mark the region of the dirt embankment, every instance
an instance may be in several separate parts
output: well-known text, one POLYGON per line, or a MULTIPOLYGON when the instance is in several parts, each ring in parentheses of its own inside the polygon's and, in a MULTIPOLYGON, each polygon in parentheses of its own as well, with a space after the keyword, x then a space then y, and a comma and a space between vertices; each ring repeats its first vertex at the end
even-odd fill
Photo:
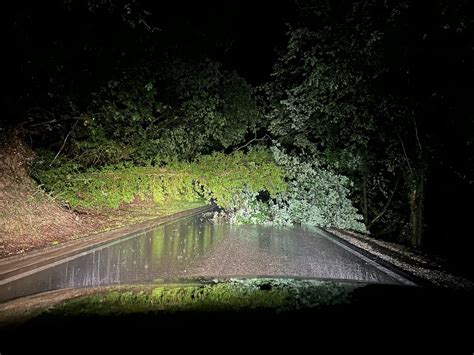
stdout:
POLYGON ((29 175, 29 170, 35 157, 34 152, 21 140, 17 134, 13 134, 9 137, 0 139, 0 258, 21 253, 29 250, 60 243, 76 235, 90 232, 98 227, 86 221, 76 213, 65 208, 56 200, 44 192, 29 175))

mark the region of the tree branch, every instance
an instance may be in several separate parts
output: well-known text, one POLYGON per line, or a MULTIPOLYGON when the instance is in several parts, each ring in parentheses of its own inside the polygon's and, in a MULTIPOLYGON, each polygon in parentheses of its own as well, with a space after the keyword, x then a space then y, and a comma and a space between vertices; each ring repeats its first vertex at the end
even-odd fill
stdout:
POLYGON ((401 137, 396 128, 395 129, 396 133, 400 141, 402 148, 406 161, 407 164, 411 174, 412 171, 412 168, 406 151, 405 146, 401 137))
MULTIPOLYGON (((416 118, 414 106, 415 106, 413 97, 410 92, 410 101, 411 111, 414 127, 417 144, 421 154, 422 150, 423 151, 419 136, 417 122, 416 123, 416 118)), ((408 67, 407 73, 407 77, 408 87, 409 91, 411 91, 411 88, 410 71, 408 67)))
POLYGON ((73 126, 66 136, 64 140, 62 145, 57 153, 49 165, 51 167, 54 162, 60 154, 62 151, 70 135, 76 126, 78 122, 81 117, 78 117, 73 126))
POLYGON ((255 132, 255 137, 243 145, 235 149, 235 151, 237 151, 244 148, 253 142, 263 140, 269 138, 271 138, 266 134, 262 137, 261 138, 257 138, 257 134, 255 132))
POLYGON ((412 114, 415 131, 415 134, 417 142, 420 152, 420 154, 423 150, 422 151, 422 146, 420 140, 418 130, 416 119, 414 110, 412 107, 412 114))
POLYGON ((387 202, 384 207, 381 213, 376 216, 368 225, 368 229, 369 228, 385 214, 390 204, 397 189, 399 181, 399 178, 397 178, 395 186, 393 191, 387 202))

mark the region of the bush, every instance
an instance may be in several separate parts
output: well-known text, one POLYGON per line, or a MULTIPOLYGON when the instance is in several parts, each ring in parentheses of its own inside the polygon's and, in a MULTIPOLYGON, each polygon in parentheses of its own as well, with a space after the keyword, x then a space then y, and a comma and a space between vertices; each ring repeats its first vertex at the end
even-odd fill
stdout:
POLYGON ((131 203, 137 196, 144 200, 152 200, 156 203, 161 204, 169 200, 196 201, 203 198, 208 202, 215 201, 220 207, 232 210, 240 203, 237 197, 240 191, 251 191, 255 194, 261 191, 268 191, 273 197, 285 190, 284 173, 283 169, 275 164, 270 151, 263 149, 256 149, 246 154, 240 151, 227 155, 220 153, 200 157, 196 162, 176 162, 164 167, 139 167, 123 164, 107 166, 99 169, 92 168, 81 171, 77 165, 69 164, 64 164, 52 169, 38 165, 35 171, 36 178, 50 191, 73 207, 104 207, 117 208, 123 203, 131 203))
POLYGON ((241 191, 236 199, 241 202, 236 209, 231 212, 230 221, 237 224, 246 223, 264 223, 282 225, 290 225, 294 223, 298 223, 324 227, 335 227, 363 232, 367 230, 364 224, 360 222, 363 218, 357 211, 349 198, 349 188, 352 184, 347 177, 338 175, 323 167, 316 159, 309 157, 305 159, 288 155, 277 147, 272 148, 276 163, 284 169, 288 186, 287 190, 279 193, 267 203, 256 200, 256 194, 249 191, 241 191))

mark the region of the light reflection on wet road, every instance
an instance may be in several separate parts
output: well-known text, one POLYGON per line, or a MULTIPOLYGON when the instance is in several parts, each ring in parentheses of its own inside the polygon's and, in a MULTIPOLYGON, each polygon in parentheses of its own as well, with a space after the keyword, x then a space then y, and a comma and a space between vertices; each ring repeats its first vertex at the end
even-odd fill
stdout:
POLYGON ((192 277, 266 276, 291 276, 354 280, 387 283, 400 283, 393 274, 339 244, 316 230, 302 227, 278 227, 245 225, 241 226, 213 225, 200 216, 190 217, 159 227, 153 231, 122 239, 56 263, 52 266, 0 286, 0 301, 44 291, 70 287, 94 286, 119 283, 126 284, 171 278, 192 277))

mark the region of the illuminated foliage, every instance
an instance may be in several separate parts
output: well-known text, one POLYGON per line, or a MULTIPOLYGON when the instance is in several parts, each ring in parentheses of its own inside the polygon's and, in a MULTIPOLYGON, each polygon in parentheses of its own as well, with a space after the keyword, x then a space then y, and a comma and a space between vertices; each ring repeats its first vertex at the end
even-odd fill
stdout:
MULTIPOLYGON (((406 15, 406 3, 380 5, 372 1, 340 2, 303 0, 301 4, 301 15, 289 30, 287 45, 274 68, 273 81, 265 87, 271 104, 268 111, 269 129, 290 154, 300 158, 307 153, 315 158, 319 170, 349 176, 354 185, 343 184, 349 189, 343 195, 351 198, 363 216, 365 225, 373 231, 380 232, 380 227, 384 228, 383 235, 392 234, 398 238, 408 226, 408 199, 409 179, 403 180, 404 174, 408 175, 397 129, 411 134, 413 126, 408 100, 393 94, 385 87, 391 59, 386 59, 385 46, 401 18, 406 15)), ((294 209, 304 211, 308 210, 307 206, 298 202, 294 209)), ((327 199, 322 204, 331 204, 333 193, 327 193, 327 199)), ((331 209, 335 219, 340 219, 337 209, 331 209)), ((319 219, 317 210, 313 217, 319 219)))
POLYGON ((349 197, 350 189, 352 185, 347 177, 335 173, 325 168, 315 159, 308 156, 304 158, 289 155, 277 147, 272 147, 273 152, 276 163, 284 169, 288 186, 287 190, 278 194, 276 198, 267 203, 256 199, 256 195, 249 191, 244 191, 239 195, 240 201, 239 208, 232 213, 230 219, 234 224, 247 223, 251 224, 262 223, 289 225, 295 223, 326 227, 334 227, 365 232, 366 228, 361 222, 362 216, 358 214, 349 197))
POLYGON ((43 169, 37 164, 36 176, 55 196, 67 202, 73 207, 104 207, 117 208, 124 203, 130 203, 137 197, 161 204, 171 200, 194 201, 204 198, 207 202, 213 200, 222 208, 231 209, 236 203, 235 197, 240 191, 247 190, 257 193, 265 190, 273 196, 285 190, 284 170, 275 164, 269 150, 257 149, 245 154, 240 151, 227 155, 220 153, 200 157, 196 162, 176 162, 162 168, 158 167, 140 167, 129 165, 113 165, 98 169, 92 168, 80 173, 77 167, 71 164, 65 164, 53 169, 43 169))

